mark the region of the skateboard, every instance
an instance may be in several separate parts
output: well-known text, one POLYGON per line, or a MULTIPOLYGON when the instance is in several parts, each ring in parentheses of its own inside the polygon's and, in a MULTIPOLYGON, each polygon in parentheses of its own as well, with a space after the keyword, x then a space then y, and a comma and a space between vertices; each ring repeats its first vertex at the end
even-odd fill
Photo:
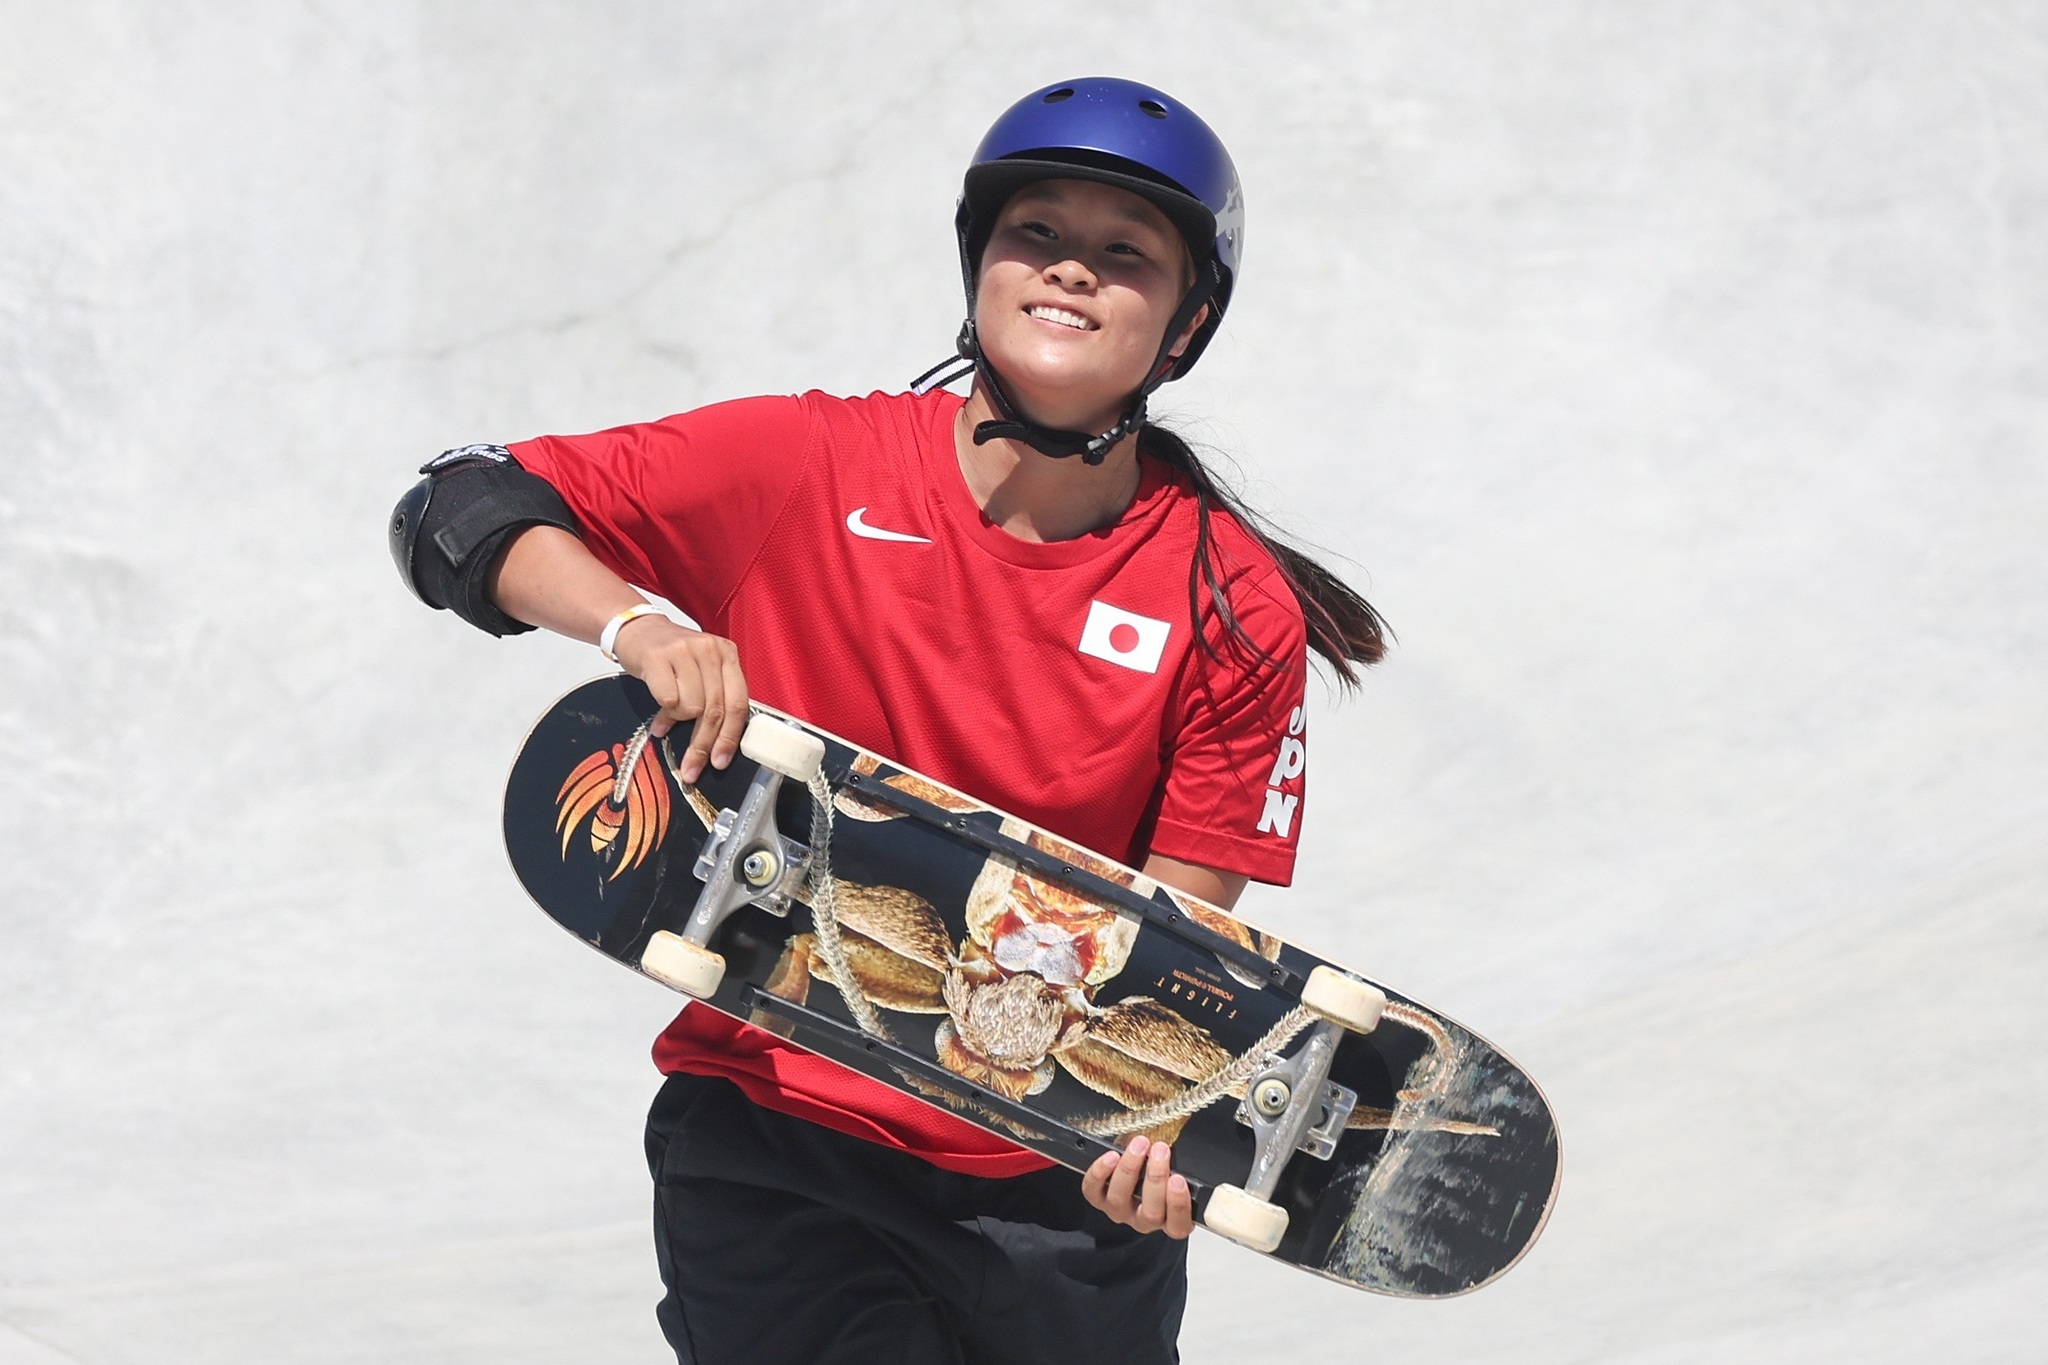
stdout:
POLYGON ((689 727, 650 740, 656 704, 641 682, 620 673, 569 691, 534 725, 509 774, 504 837, 517 877, 542 910, 589 946, 655 980, 1079 1170, 1139 1132, 1171 1144, 1204 1226, 1253 1249, 1338 1282, 1389 1295, 1428 1298, 1462 1294, 1494 1280, 1524 1255, 1544 1225, 1559 1186, 1560 1150, 1553 1116, 1537 1085, 1500 1051, 1447 1017, 1208 905, 799 720, 757 703, 732 766, 684 785, 676 767, 689 727))

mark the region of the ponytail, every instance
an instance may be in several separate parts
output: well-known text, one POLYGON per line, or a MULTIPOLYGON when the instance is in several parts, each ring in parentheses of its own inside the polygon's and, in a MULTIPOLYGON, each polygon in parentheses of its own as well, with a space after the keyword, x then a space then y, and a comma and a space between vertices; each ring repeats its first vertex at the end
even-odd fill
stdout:
POLYGON ((1215 650, 1199 627, 1201 593, 1205 586, 1229 639, 1254 651, 1263 663, 1272 656, 1246 632, 1229 602, 1223 578, 1217 568, 1211 524, 1213 509, 1222 508, 1272 556, 1300 607, 1306 625, 1309 646, 1326 661, 1342 685, 1348 688, 1359 683, 1359 668, 1381 661, 1392 632, 1378 612, 1357 592, 1312 557, 1284 541, 1274 529, 1218 483, 1182 436, 1149 421, 1138 433, 1138 452, 1160 460, 1186 476, 1197 494, 1197 541, 1189 577, 1190 609, 1205 651, 1215 650))

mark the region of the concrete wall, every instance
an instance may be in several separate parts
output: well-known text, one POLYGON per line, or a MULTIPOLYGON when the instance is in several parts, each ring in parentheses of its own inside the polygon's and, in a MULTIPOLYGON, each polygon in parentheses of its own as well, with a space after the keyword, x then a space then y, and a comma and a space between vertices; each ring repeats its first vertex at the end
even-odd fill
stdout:
POLYGON ((1565 1125, 1565 1194, 1546 1239, 1500 1286, 1447 1305, 1369 1300, 1199 1240, 1190 1362, 1340 1358, 1667 1362, 2035 1359, 2024 1301, 2048 1282, 2042 972, 2048 965, 2048 459, 2044 459, 2048 12, 2024 3, 1320 4, 246 3, 0 1, 0 1362, 659 1360, 637 1120, 655 1081, 644 1050, 675 1000, 571 945, 524 902, 495 843, 499 781, 530 715, 600 661, 565 641, 494 642, 406 598, 383 555, 381 520, 417 462, 447 445, 609 425, 749 392, 892 388, 946 353, 959 313, 949 220, 960 166, 995 112, 1044 80, 1111 70, 1179 92, 1230 142, 1248 186, 1247 270, 1223 336, 1167 406, 1236 462, 1255 501, 1353 567, 1402 640, 1355 701, 1317 706, 1305 851, 1296 888, 1250 896, 1251 915, 1413 991, 1500 1041, 1545 1081, 1565 1125))

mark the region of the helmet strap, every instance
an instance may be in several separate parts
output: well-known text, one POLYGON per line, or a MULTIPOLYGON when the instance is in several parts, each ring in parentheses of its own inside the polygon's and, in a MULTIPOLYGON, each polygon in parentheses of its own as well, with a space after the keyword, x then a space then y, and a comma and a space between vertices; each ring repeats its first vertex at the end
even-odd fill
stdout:
POLYGON ((971 360, 997 418, 976 424, 973 437, 976 446, 1000 439, 1018 440, 1050 458, 1062 459, 1080 455, 1086 465, 1101 465, 1112 447, 1143 423, 1146 407, 1144 390, 1137 394, 1122 419, 1108 430, 1095 435, 1041 425, 1023 416, 1010 398, 1001 378, 980 347, 973 318, 964 322, 958 343, 964 356, 971 360))
POLYGON ((922 396, 936 389, 944 387, 975 371, 974 362, 969 358, 956 354, 931 367, 911 382, 910 391, 914 396, 922 396))
MULTIPOLYGON (((1150 394, 1175 374, 1176 362, 1171 349, 1202 308, 1213 298, 1220 281, 1220 268, 1212 261, 1183 299, 1165 331, 1146 383, 1135 393, 1118 423, 1096 435, 1044 426, 1023 416, 1010 398, 1000 378, 980 346, 973 316, 965 321, 956 342, 958 360, 949 360, 920 376, 920 384, 966 360, 983 381, 997 419, 976 424, 973 440, 978 446, 999 439, 1018 440, 1053 459, 1081 456, 1085 465, 1099 466, 1118 443, 1144 426, 1150 394)), ((953 379, 965 372, 954 370, 953 379)))

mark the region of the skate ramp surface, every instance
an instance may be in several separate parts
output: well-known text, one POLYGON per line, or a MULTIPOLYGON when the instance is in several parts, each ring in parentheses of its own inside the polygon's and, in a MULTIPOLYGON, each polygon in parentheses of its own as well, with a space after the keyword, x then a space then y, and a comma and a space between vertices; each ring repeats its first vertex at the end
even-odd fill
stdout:
POLYGON ((1564 1129, 1565 1186, 1544 1241, 1498 1286, 1445 1305, 1374 1300, 1198 1240, 1185 1358, 1245 1365, 1323 1351, 1479 1361, 2029 1360, 2022 1310, 2048 1274, 2040 992, 2048 887, 2048 638, 2042 245, 2048 23, 2026 6, 1321 5, 1312 7, 375 4, 279 7, 103 2, 0 10, 0 1054, 0 1363, 660 1360, 638 1122, 656 1083, 646 1048, 677 1000, 577 950, 523 900, 496 845, 499 784, 531 716, 601 661, 567 641, 489 639, 407 598, 384 555, 382 519, 420 461, 450 445, 604 427, 752 392, 896 388, 949 350, 961 307, 950 225, 960 166, 1001 106, 1044 81, 1109 68, 1181 94, 1224 135, 1246 179, 1244 287, 1198 372, 1163 395, 1168 419, 1232 460, 1251 500, 1348 567, 1401 637, 1354 700, 1312 689, 1310 792, 1295 887, 1249 894, 1249 915, 1435 1004, 1497 1041, 1544 1082, 1564 1129))

